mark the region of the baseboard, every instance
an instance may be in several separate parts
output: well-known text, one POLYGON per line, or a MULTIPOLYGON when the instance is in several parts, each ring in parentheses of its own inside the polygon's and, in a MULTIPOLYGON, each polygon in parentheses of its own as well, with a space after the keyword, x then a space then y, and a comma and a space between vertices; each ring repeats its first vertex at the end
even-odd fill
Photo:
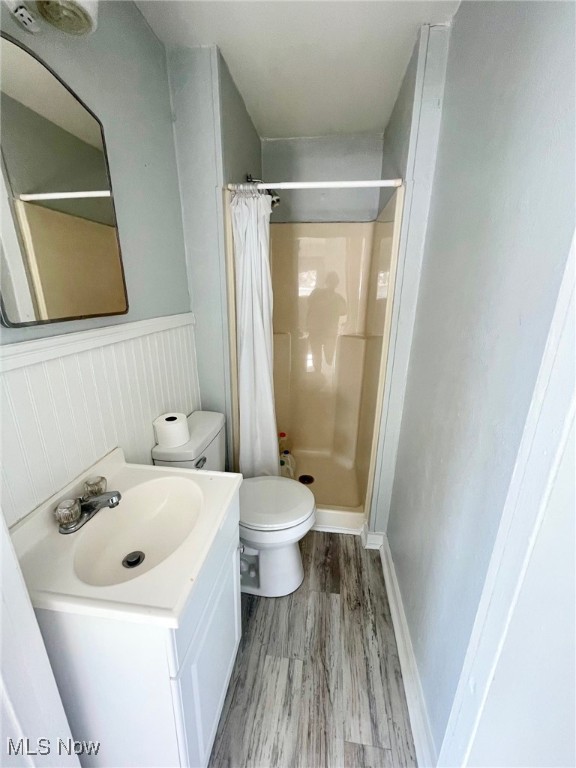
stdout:
POLYGON ((316 508, 316 522, 312 530, 327 532, 360 535, 365 522, 365 518, 361 507, 357 511, 353 511, 338 509, 316 508))
POLYGON ((417 760, 419 768, 431 768, 437 765, 438 758, 430 727, 427 710, 403 604, 387 537, 384 534, 380 552, 385 581, 395 634, 413 737, 415 746, 417 760))
POLYGON ((367 522, 364 522, 361 531, 362 546, 366 549, 380 549, 383 543, 384 538, 384 534, 372 532, 368 530, 367 522))

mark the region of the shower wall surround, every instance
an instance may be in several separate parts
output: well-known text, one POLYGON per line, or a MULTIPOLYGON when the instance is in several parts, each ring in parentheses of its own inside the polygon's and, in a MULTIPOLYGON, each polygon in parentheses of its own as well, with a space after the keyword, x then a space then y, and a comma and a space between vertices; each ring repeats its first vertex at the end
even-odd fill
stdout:
POLYGON ((394 205, 393 200, 375 222, 337 223, 288 223, 271 225, 271 264, 274 295, 274 377, 277 423, 279 430, 287 432, 298 473, 314 476, 314 494, 319 505, 362 511, 367 489, 376 411, 392 248, 394 205))
POLYGON ((381 362, 383 350, 383 334, 385 330, 386 309, 391 297, 391 267, 395 212, 398 196, 395 195, 381 212, 373 226, 372 251, 368 282, 369 290, 366 312, 365 346, 359 416, 356 458, 356 470, 360 488, 367 488, 372 450, 372 443, 378 408, 378 392, 381 375, 381 362))

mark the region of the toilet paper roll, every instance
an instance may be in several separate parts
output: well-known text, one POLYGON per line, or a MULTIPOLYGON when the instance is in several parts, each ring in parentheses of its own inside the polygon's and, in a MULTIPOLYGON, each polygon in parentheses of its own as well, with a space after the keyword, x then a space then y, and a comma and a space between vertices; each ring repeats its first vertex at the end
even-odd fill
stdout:
POLYGON ((166 413, 154 420, 153 424, 156 442, 159 446, 168 448, 175 447, 182 445, 189 441, 190 437, 187 418, 186 414, 178 413, 166 413))

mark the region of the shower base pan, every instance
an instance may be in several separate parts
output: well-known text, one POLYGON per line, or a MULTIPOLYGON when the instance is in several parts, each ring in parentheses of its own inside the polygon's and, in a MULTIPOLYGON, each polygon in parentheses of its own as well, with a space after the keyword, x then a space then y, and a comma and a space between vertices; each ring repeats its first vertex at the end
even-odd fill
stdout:
POLYGON ((308 486, 314 495, 318 506, 333 509, 357 509, 362 502, 359 492, 355 467, 347 465, 331 454, 315 451, 295 449, 293 453, 296 465, 295 477, 309 476, 314 479, 308 486))
POLYGON ((295 449, 293 453, 296 464, 295 478, 303 477, 307 486, 315 496, 317 508, 315 529, 320 530, 347 533, 359 533, 364 523, 364 511, 360 498, 355 467, 348 466, 332 455, 323 452, 295 449))

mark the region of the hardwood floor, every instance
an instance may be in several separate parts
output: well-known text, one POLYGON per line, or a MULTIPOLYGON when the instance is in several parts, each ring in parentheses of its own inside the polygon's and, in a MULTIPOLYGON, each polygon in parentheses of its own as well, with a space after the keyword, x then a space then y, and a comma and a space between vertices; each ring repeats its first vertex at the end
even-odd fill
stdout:
POLYGON ((297 592, 279 599, 242 595, 243 635, 210 760, 210 768, 408 768, 416 764, 396 644, 378 551, 363 549, 358 536, 311 532, 300 542, 306 578, 297 592))

